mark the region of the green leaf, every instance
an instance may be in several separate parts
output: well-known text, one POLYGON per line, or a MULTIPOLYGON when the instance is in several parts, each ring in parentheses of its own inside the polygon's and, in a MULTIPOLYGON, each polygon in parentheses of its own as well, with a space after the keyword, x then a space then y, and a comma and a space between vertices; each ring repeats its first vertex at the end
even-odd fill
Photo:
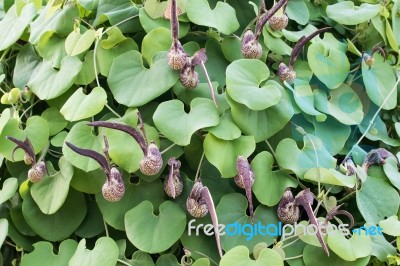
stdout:
POLYGON ((265 151, 260 153, 255 156, 251 163, 255 176, 255 180, 252 188, 254 193, 259 201, 263 204, 269 206, 275 206, 280 200, 286 188, 291 187, 296 188, 297 184, 292 178, 292 177, 279 170, 275 171, 272 171, 274 160, 273 156, 269 152, 265 151))
POLYGON ((32 74, 31 78, 28 83, 29 88, 42 100, 46 100, 55 98, 61 95, 69 89, 73 85, 74 81, 82 67, 82 62, 76 57, 68 57, 63 58, 59 71, 54 69, 51 61, 44 61, 37 66, 32 74))
POLYGON ((41 212, 39 208, 34 201, 29 192, 25 198, 22 205, 22 210, 25 218, 29 226, 40 236, 44 239, 50 241, 60 241, 69 237, 78 227, 84 219, 87 209, 85 199, 83 194, 72 189, 70 189, 66 200, 61 208, 55 213, 51 215, 47 215, 41 212))
POLYGON ((65 48, 65 41, 66 39, 57 35, 52 32, 47 32, 42 35, 39 41, 36 46, 37 48, 38 55, 46 61, 51 61, 53 65, 53 68, 58 69, 60 68, 62 59, 67 55, 65 48))
POLYGON ((48 123, 49 127, 49 133, 50 137, 55 135, 61 131, 67 126, 68 122, 64 118, 57 107, 50 107, 45 110, 41 115, 41 117, 45 119, 48 123))
POLYGON ((394 216, 388 217, 388 218, 384 220, 379 222, 379 226, 384 229, 383 230, 382 232, 388 235, 395 236, 400 236, 400 221, 399 221, 397 216, 395 214, 394 216))
POLYGON ((365 257, 370 255, 372 251, 372 242, 370 237, 362 229, 360 233, 354 233, 348 240, 340 231, 335 231, 328 234, 327 243, 329 246, 329 248, 341 258, 347 261, 355 261, 356 259, 365 257))
POLYGON ((242 246, 237 246, 226 253, 223 257, 220 262, 220 266, 241 265, 254 266, 273 265, 279 266, 283 266, 284 264, 283 260, 280 254, 276 251, 272 249, 266 248, 261 251, 257 260, 253 260, 249 258, 249 251, 246 247, 241 245, 242 246))
POLYGON ((9 224, 7 219, 1 218, 0 221, 0 245, 3 245, 3 243, 8 234, 8 230, 9 224))
MULTIPOLYGON (((388 255, 395 255, 396 253, 396 249, 391 243, 386 240, 385 236, 378 234, 374 235, 370 235, 372 242, 372 251, 371 255, 375 256, 381 261, 385 261, 388 257, 388 255)), ((376 225, 371 223, 366 223, 364 226, 367 228, 372 227, 376 228, 376 225)))
POLYGON ((304 177, 305 180, 310 180, 315 182, 319 182, 318 173, 319 170, 320 178, 320 182, 326 184, 341 186, 345 186, 349 188, 353 188, 355 186, 356 182, 356 176, 348 176, 343 174, 339 172, 334 169, 318 168, 310 168, 306 173, 304 177))
POLYGON ((304 145, 301 151, 297 146, 296 142, 292 139, 287 138, 279 142, 279 143, 276 149, 276 159, 280 167, 292 170, 295 174, 301 178, 303 178, 306 173, 309 169, 317 166, 317 160, 315 152, 317 153, 319 164, 320 167, 331 168, 335 168, 336 164, 336 159, 330 155, 326 149, 321 141, 316 137, 312 135, 308 135, 303 137, 304 145), (287 159, 288 154, 290 154, 290 160, 287 159))
POLYGON ((322 248, 309 245, 306 245, 304 249, 303 256, 304 263, 308 266, 320 266, 322 261, 325 266, 338 266, 336 265, 345 266, 363 266, 367 265, 370 259, 370 255, 363 258, 360 258, 354 261, 348 261, 344 260, 332 252, 328 258, 322 248))
POLYGON ((153 56, 158 52, 163 51, 168 51, 171 47, 172 40, 171 37, 171 31, 168 29, 160 27, 152 30, 143 38, 141 52, 142 50, 143 57, 148 64, 151 65, 153 56))
POLYGON ((30 28, 31 30, 29 38, 29 42, 36 45, 39 41, 42 35, 48 32, 54 32, 61 36, 66 36, 73 31, 73 27, 74 25, 73 20, 79 16, 78 6, 72 3, 68 3, 61 9, 57 9, 54 13, 50 14, 47 12, 51 9, 51 5, 47 5, 45 9, 41 11, 40 16, 31 23, 30 28), (67 20, 71 23, 66 23, 67 20))
POLYGON ((355 25, 360 24, 369 20, 379 14, 381 6, 380 4, 373 5, 368 3, 364 3, 359 6, 354 6, 354 1, 344 1, 342 2, 336 3, 332 5, 327 6, 326 12, 329 18, 330 18, 341 24, 346 25, 355 25))
POLYGON ((131 51, 117 57, 113 62, 110 71, 108 79, 108 83, 116 101, 121 104, 131 107, 135 107, 143 105, 149 102, 162 94, 172 87, 172 85, 178 80, 178 73, 174 71, 168 66, 166 56, 165 54, 159 57, 154 57, 150 69, 145 68, 143 65, 142 55, 136 51, 131 51), (158 76, 164 78, 153 78, 158 76))
POLYGON ((65 49, 68 55, 73 56, 80 54, 88 50, 91 46, 95 40, 96 31, 92 29, 90 29, 81 34, 80 32, 72 31, 68 36, 66 39, 65 44, 65 49))
POLYGON ((298 0, 292 0, 288 2, 286 10, 286 13, 290 19, 295 21, 299 24, 304 25, 306 25, 309 20, 309 11, 305 2, 306 1, 298 0))
POLYGON ((284 128, 293 116, 294 112, 292 104, 286 91, 281 86, 280 88, 282 97, 279 103, 265 110, 259 111, 250 110, 244 105, 235 102, 228 97, 227 96, 228 102, 231 107, 232 116, 234 121, 244 134, 249 135, 253 135, 256 141, 259 142, 267 139, 274 135, 284 128))
MULTIPOLYGON (((393 32, 399 32, 400 28, 400 16, 398 15, 400 11, 400 1, 394 1, 394 5, 393 5, 391 13, 392 17, 392 26, 393 32)), ((396 41, 399 45, 400 41, 400 37, 399 34, 395 34, 396 41)))
POLYGON ((0 51, 5 50, 16 42, 17 42, 25 30, 36 14, 36 9, 33 3, 30 3, 22 8, 21 14, 19 16, 17 15, 16 6, 14 5, 8 10, 6 15, 1 19, 0 24, 0 51))
POLYGON ((225 112, 221 118, 220 117, 220 121, 218 125, 204 130, 207 130, 213 134, 215 136, 220 139, 227 140, 233 140, 238 138, 242 135, 240 130, 233 121, 232 117, 230 112, 225 112))
POLYGON ((77 76, 74 82, 75 84, 82 85, 87 85, 91 83, 95 80, 95 74, 93 60, 93 56, 94 52, 93 50, 89 50, 85 55, 81 70, 77 76))
POLYGON ((204 128, 218 125, 219 121, 219 117, 218 112, 211 100, 200 98, 196 98, 191 103, 191 109, 189 113, 185 112, 183 103, 178 100, 172 100, 161 103, 157 108, 153 116, 154 123, 160 132, 166 137, 178 145, 184 146, 189 145, 192 134, 198 130, 204 128))
POLYGON ((362 185, 362 189, 358 191, 356 195, 357 205, 359 210, 366 222, 370 222, 374 224, 377 224, 386 217, 389 217, 397 214, 399 208, 400 202, 400 198, 398 192, 393 187, 383 180, 376 177, 368 176, 366 180, 362 185))
POLYGON ((72 178, 73 174, 73 167, 64 157, 60 157, 59 164, 60 171, 55 171, 51 163, 47 163, 47 168, 49 172, 50 176, 47 176, 40 182, 33 184, 31 188, 31 194, 36 203, 42 212, 46 214, 53 214, 59 210, 64 203, 67 197, 69 189, 69 183, 72 178))
POLYGON ((151 253, 158 253, 166 250, 174 244, 180 237, 184 231, 186 224, 186 213, 175 203, 170 201, 166 201, 160 205, 158 216, 154 215, 154 207, 152 203, 148 201, 144 201, 137 206, 126 213, 125 218, 125 227, 127 236, 131 243, 143 251, 151 253))
MULTIPOLYGON (((14 118, 9 119, 7 123, 4 127, 0 135, 0 139, 2 140, 2 144, 0 146, 0 154, 4 156, 7 160, 12 161, 11 155, 13 150, 16 146, 13 142, 6 140, 6 136, 12 136, 15 138, 23 141, 27 137, 31 142, 35 153, 39 153, 48 143, 49 133, 49 127, 47 121, 42 118, 38 116, 32 116, 27 119, 25 130, 20 130, 18 120, 14 118)), ((14 155, 14 161, 22 161, 25 153, 21 150, 23 149, 18 149, 14 155)))
MULTIPOLYGON (((98 71, 104 76, 109 76, 109 72, 112 65, 114 59, 123 54, 129 51, 136 50, 138 50, 138 47, 134 40, 130 38, 129 38, 124 41, 120 43, 116 46, 112 48, 108 49, 103 48, 101 44, 97 48, 96 59, 97 57, 98 71)), ((93 67, 93 60, 92 58, 91 64, 93 67)))
POLYGON ((227 178, 235 176, 237 174, 236 165, 236 160, 239 155, 247 157, 251 155, 255 149, 255 142, 253 136, 242 136, 236 139, 230 141, 226 140, 219 139, 213 135, 214 134, 209 133, 204 140, 204 149, 205 155, 208 161, 216 167, 220 172, 222 177, 227 178))
POLYGON ((292 51, 292 48, 283 41, 282 38, 274 36, 268 31, 267 27, 264 27, 262 31, 263 33, 263 40, 265 45, 269 50, 278 55, 290 55, 292 51))
MULTIPOLYGON (((133 2, 129 0, 99 0, 98 6, 95 19, 93 23, 93 27, 96 27, 101 24, 108 20, 112 26, 126 19, 134 16, 138 14, 138 10, 139 10, 133 2)), ((133 21, 128 21, 118 26, 121 28, 128 29, 135 25, 133 21)))
POLYGON ((315 90, 315 101, 317 109, 321 111, 331 115, 337 119, 340 123, 347 125, 357 125, 361 123, 364 116, 362 103, 358 95, 349 85, 345 84, 341 84, 336 90, 330 91, 329 100, 325 93, 321 90, 315 90))
POLYGON ((41 241, 34 244, 34 251, 30 253, 23 256, 21 262, 21 266, 30 266, 53 265, 68 265, 69 261, 73 255, 78 245, 78 243, 71 239, 67 239, 60 244, 58 248, 58 255, 54 254, 53 250, 54 248, 52 244, 48 242, 41 241))
MULTIPOLYGON (((102 145, 98 136, 93 135, 92 127, 86 125, 87 121, 83 121, 77 123, 72 127, 65 140, 80 148, 89 149, 102 153, 102 145)), ((100 166, 97 162, 90 158, 83 156, 79 155, 73 151, 68 147, 64 143, 62 151, 65 157, 70 163, 76 167, 81 169, 86 172, 92 171, 96 169, 100 168, 100 166)))
MULTIPOLYGON (((345 53, 335 48, 329 46, 325 43, 321 41, 318 42, 316 41, 309 46, 307 56, 310 68, 314 73, 320 81, 321 80, 329 89, 334 89, 338 87, 344 82, 347 77, 349 73, 350 68, 350 64, 347 57, 345 53)), ((328 38, 324 37, 325 42, 328 42, 328 38)))
POLYGON ((95 200, 91 199, 87 201, 88 206, 87 207, 87 213, 84 219, 77 229, 74 233, 78 236, 84 238, 91 238, 95 237, 105 231, 104 220, 99 208, 95 200))
POLYGON ((196 0, 191 2, 187 5, 186 10, 188 17, 192 22, 198 25, 206 26, 215 28, 220 32, 224 34, 228 35, 232 33, 238 29, 240 25, 236 17, 236 13, 234 8, 227 3, 218 1, 216 6, 212 11, 207 0, 196 0))
POLYGON ((387 162, 383 165, 383 169, 390 182, 398 189, 400 189, 400 174, 398 170, 397 164, 397 160, 394 158, 390 157, 385 160, 387 162))
POLYGON ((311 115, 316 116, 316 119, 321 122, 326 120, 327 116, 324 114, 315 109, 314 99, 314 95, 311 87, 309 84, 309 82, 298 79, 297 78, 294 82, 294 85, 295 83, 294 89, 287 83, 285 83, 285 86, 289 88, 293 93, 294 99, 296 103, 301 110, 307 114, 311 115))
POLYGON ((106 266, 115 266, 117 262, 119 250, 117 245, 113 239, 108 237, 102 237, 96 240, 95 247, 91 250, 86 248, 86 239, 82 239, 79 244, 68 265, 73 266, 78 266, 82 265, 93 266, 99 265, 106 266))
POLYGON ((276 104, 280 101, 281 95, 279 88, 275 82, 267 82, 266 85, 260 87, 260 84, 269 78, 269 69, 264 63, 256 59, 239 59, 230 64, 226 70, 226 83, 228 95, 236 102, 246 105, 249 109, 256 110, 263 110, 276 104))
POLYGON ((116 202, 110 202, 104 199, 102 193, 96 194, 96 201, 103 215, 105 221, 111 226, 119 230, 125 230, 126 224, 124 226, 124 217, 127 212, 139 204, 144 201, 149 201, 157 208, 164 200, 164 196, 163 187, 161 181, 158 179, 150 183, 140 180, 138 184, 125 183, 125 193, 123 197, 120 201, 116 202))
POLYGON ((104 107, 107 103, 107 95, 102 87, 95 87, 88 95, 84 94, 82 88, 80 88, 74 92, 74 93, 65 103, 59 112, 69 121, 76 121, 90 117, 91 117, 99 113, 104 107))
POLYGON ((387 110, 393 109, 396 105, 397 99, 397 90, 395 89, 392 94, 391 91, 394 87, 396 83, 396 78, 391 66, 389 64, 380 54, 376 53, 372 56, 374 57, 375 61, 370 70, 366 64, 364 60, 362 60, 362 75, 366 90, 368 95, 373 103, 387 110), (389 99, 383 104, 386 98, 389 99))
POLYGON ((13 83, 17 88, 22 88, 28 83, 31 76, 38 64, 42 62, 40 58, 37 55, 33 46, 28 43, 21 48, 17 56, 14 69, 13 76, 13 83))
POLYGON ((70 182, 71 187, 81 192, 87 193, 90 194, 95 194, 101 192, 102 188, 103 185, 105 181, 105 177, 104 173, 101 169, 97 169, 92 171, 86 172, 78 168, 74 168, 74 173, 71 181, 70 182))
POLYGON ((248 205, 247 199, 244 195, 237 193, 231 193, 222 197, 216 209, 218 215, 219 223, 225 225, 225 234, 221 236, 221 243, 224 250, 229 252, 229 250, 235 249, 236 246, 241 245, 245 246, 251 250, 258 242, 265 242, 269 245, 273 243, 274 239, 276 239, 278 234, 278 219, 275 210, 261 205, 255 209, 254 216, 254 221, 253 225, 251 222, 250 218, 246 213, 248 205), (276 227, 270 227, 262 229, 259 229, 260 231, 253 231, 253 234, 250 233, 253 228, 248 228, 251 224, 254 226, 257 225, 267 226, 272 223, 276 227), (247 228, 243 227, 247 224, 247 228), (259 233, 261 230, 264 233, 259 233))
POLYGON ((3 183, 2 188, 0 191, 0 204, 4 203, 5 202, 11 198, 14 195, 18 188, 18 182, 17 178, 11 177, 9 178, 7 178, 3 183))
POLYGON ((114 47, 120 43, 126 40, 127 38, 122 34, 121 30, 117 27, 112 27, 108 29, 107 28, 107 32, 108 38, 100 41, 102 48, 106 49, 110 49, 114 47))

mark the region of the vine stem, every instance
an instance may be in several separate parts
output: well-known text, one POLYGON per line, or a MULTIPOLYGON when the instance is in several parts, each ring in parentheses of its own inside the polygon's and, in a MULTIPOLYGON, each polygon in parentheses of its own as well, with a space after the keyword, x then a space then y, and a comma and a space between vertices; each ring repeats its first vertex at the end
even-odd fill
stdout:
POLYGON ((265 140, 266 143, 271 152, 275 158, 276 160, 276 156, 277 157, 275 152, 268 140, 265 140))
POLYGON ((38 103, 39 103, 40 100, 39 100, 35 102, 26 109, 25 110, 20 116, 19 119, 21 120, 22 117, 30 110, 38 103))
POLYGON ((218 266, 218 263, 211 259, 210 257, 203 253, 195 250, 192 252, 194 252, 207 258, 214 264, 218 266))
POLYGON ((120 115, 107 104, 104 106, 108 109, 115 115, 119 118, 123 117, 120 115))
POLYGON ((132 265, 120 259, 117 259, 118 262, 125 265, 130 266, 132 265))
POLYGON ((103 217, 103 222, 105 230, 106 236, 109 237, 109 233, 107 225, 105 220, 104 219, 103 217))
POLYGON ((299 238, 298 238, 293 241, 287 244, 282 246, 281 248, 283 249, 294 244, 295 243, 301 239, 299 238))
POLYGON ((196 171, 196 173, 194 181, 196 182, 199 176, 201 166, 204 159, 204 154, 205 156, 204 150, 200 159, 200 161, 198 167, 196 171))
POLYGON ((303 257, 303 255, 300 255, 296 256, 285 258, 285 260, 291 260, 301 258, 303 257))
POLYGON ((379 114, 383 107, 387 102, 390 98, 390 97, 397 88, 400 82, 400 75, 398 75, 397 81, 383 102, 379 107, 370 121, 368 126, 364 133, 362 135, 358 140, 352 147, 348 153, 347 153, 342 162, 343 163, 346 158, 348 158, 353 151, 356 146, 358 146, 368 133, 372 126, 376 118, 379 114))
POLYGON ((177 144, 173 143, 171 145, 166 148, 162 151, 159 153, 163 154, 170 150, 171 149, 177 144))

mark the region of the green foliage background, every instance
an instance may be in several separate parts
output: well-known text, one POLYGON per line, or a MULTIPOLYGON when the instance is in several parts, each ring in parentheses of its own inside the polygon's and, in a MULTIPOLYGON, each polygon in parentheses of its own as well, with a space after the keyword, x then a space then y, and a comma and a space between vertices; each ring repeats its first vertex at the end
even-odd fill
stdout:
MULTIPOLYGON (((185 89, 179 81, 179 73, 168 66, 166 55, 171 46, 170 21, 162 17, 168 3, 155 0, 74 0, 69 1, 3 0, 0 4, 0 77, 1 82, 0 127, 0 224, 1 262, 5 265, 266 265, 326 265, 400 265, 399 249, 400 223, 398 217, 400 202, 400 176, 395 158, 391 158, 382 166, 373 166, 360 180, 337 167, 348 153, 357 165, 361 165, 367 152, 382 146, 397 156, 400 144, 400 113, 398 108, 400 23, 400 0, 377 1, 289 0, 286 10, 289 20, 288 28, 274 32, 267 23, 260 39, 264 51, 261 59, 244 59, 241 53, 241 38, 246 28, 253 28, 260 2, 237 0, 179 0, 180 41, 190 55, 204 47, 209 60, 205 64, 217 96, 218 109, 213 105, 205 76, 200 71, 200 84, 194 90, 185 89), (356 227, 379 225, 384 228, 384 236, 357 235, 347 238, 328 235, 325 239, 332 254, 327 258, 316 238, 302 236, 284 240, 274 237, 256 237, 248 242, 245 236, 223 236, 221 240, 225 255, 220 259, 214 237, 188 235, 186 224, 192 219, 186 210, 186 202, 198 167, 203 183, 210 189, 220 223, 250 223, 244 190, 236 187, 232 178, 237 174, 235 164, 238 155, 248 157, 255 174, 254 190, 255 222, 278 223, 276 209, 285 189, 290 186, 295 193, 308 186, 316 196, 318 207, 317 217, 322 217, 339 203, 354 216, 356 227), (94 130, 85 123, 94 120, 119 121, 135 127, 138 119, 136 110, 141 111, 148 136, 163 150, 164 168, 157 176, 145 176, 138 171, 143 152, 135 141, 126 134, 108 129, 94 130), (123 174, 126 190, 124 197, 116 203, 106 201, 100 193, 105 177, 98 164, 91 159, 77 155, 65 146, 66 140, 80 147, 102 152, 102 135, 106 135, 110 145, 109 156, 123 174), (50 174, 42 182, 33 184, 27 181, 28 166, 23 163, 23 151, 17 150, 12 161, 13 144, 5 136, 31 140, 35 152, 45 160, 50 174), (293 84, 282 83, 276 75, 279 62, 288 62, 293 47, 299 38, 327 25, 333 28, 311 41, 302 51, 294 67, 297 77, 293 84), (162 183, 168 173, 167 160, 174 156, 182 162, 181 174, 184 180, 184 193, 174 200, 165 196, 162 183), (363 58, 378 42, 387 55, 386 59, 379 53, 373 53, 374 63, 370 68, 363 58)), ((196 223, 211 223, 207 215, 196 223)), ((267 0, 267 9, 273 5, 267 0)))

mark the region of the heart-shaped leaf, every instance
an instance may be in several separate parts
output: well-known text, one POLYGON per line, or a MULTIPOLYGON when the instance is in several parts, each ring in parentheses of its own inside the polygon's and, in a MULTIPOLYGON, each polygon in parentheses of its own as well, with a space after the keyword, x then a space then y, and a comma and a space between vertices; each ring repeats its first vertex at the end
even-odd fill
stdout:
POLYGON ((54 214, 64 203, 67 197, 69 189, 69 183, 72 178, 73 174, 73 167, 64 157, 60 157, 59 164, 60 171, 56 172, 53 167, 51 163, 47 163, 47 169, 49 172, 50 176, 47 176, 40 182, 33 184, 31 188, 31 194, 36 203, 42 212, 46 214, 54 214))
POLYGON ((383 165, 383 169, 390 182, 398 189, 400 189, 400 174, 398 170, 397 161, 395 158, 390 157, 386 159, 386 163, 383 165))
POLYGON ((49 133, 50 137, 55 135, 61 131, 67 126, 68 122, 64 118, 57 107, 50 107, 45 110, 41 115, 41 117, 45 119, 47 122, 49 126, 49 133))
POLYGON ((347 176, 339 172, 334 169, 318 168, 310 168, 306 173, 304 177, 305 180, 310 180, 315 182, 319 182, 326 184, 341 186, 345 186, 351 188, 355 187, 356 181, 356 176, 347 176))
POLYGON ((255 111, 248 108, 244 105, 235 102, 227 96, 228 102, 231 107, 232 116, 234 121, 244 134, 249 135, 254 135, 256 142, 264 141, 274 135, 285 127, 285 126, 293 116, 294 112, 292 104, 286 91, 281 86, 280 88, 281 94, 282 96, 279 103, 271 107, 261 111, 255 111))
POLYGON ((152 203, 148 201, 144 201, 137 206, 126 213, 125 218, 125 227, 127 236, 131 243, 141 250, 150 253, 158 253, 166 250, 174 244, 180 237, 183 233, 186 225, 186 213, 175 203, 170 201, 166 201, 159 206, 159 215, 154 215, 154 208, 152 203))
POLYGON ((304 145, 301 151, 297 146, 296 142, 292 139, 285 139, 280 141, 276 149, 276 159, 280 167, 292 170, 295 174, 301 178, 303 178, 305 174, 309 169, 317 166, 317 159, 320 167, 331 168, 335 168, 336 164, 336 159, 332 157, 329 153, 325 148, 322 142, 316 137, 312 135, 308 135, 303 137, 304 145), (289 153, 291 160, 286 160, 289 153), (318 156, 318 159, 315 157, 318 156))
MULTIPOLYGON (((102 145, 100 141, 98 136, 93 135, 92 127, 88 126, 87 122, 83 121, 77 123, 72 127, 65 140, 80 148, 89 149, 102 153, 102 145)), ((92 171, 96 169, 100 168, 100 166, 97 162, 90 158, 83 156, 79 156, 73 151, 64 143, 62 151, 65 157, 70 163, 76 167, 81 169, 86 172, 92 171)))
POLYGON ((2 245, 4 241, 8 234, 8 230, 9 224, 7 219, 2 218, 1 220, 0 218, 0 244, 2 245))
POLYGON ((119 250, 117 245, 113 239, 108 237, 102 237, 96 240, 95 247, 91 250, 86 248, 86 239, 82 239, 79 243, 78 247, 70 260, 68 265, 73 266, 85 265, 90 266, 102 265, 107 266, 113 266, 117 264, 119 250))
POLYGON ((286 188, 291 187, 296 187, 297 185, 296 181, 290 176, 279 170, 277 171, 272 171, 272 167, 274 162, 273 156, 268 152, 265 151, 260 153, 255 156, 251 163, 255 176, 255 180, 253 186, 253 191, 259 201, 263 204, 269 206, 275 206, 280 200, 286 188))
POLYGON ((357 206, 365 221, 377 224, 386 217, 396 215, 400 204, 400 198, 397 190, 385 181, 383 179, 371 176, 368 176, 365 182, 362 183, 361 191, 360 189, 356 194, 357 206))
POLYGON ((348 240, 342 233, 335 230, 328 234, 327 243, 330 249, 343 259, 347 261, 354 261, 359 258, 365 257, 371 254, 372 248, 372 242, 370 236, 366 235, 366 232, 362 230, 358 233, 354 233, 348 240))
POLYGON ((13 83, 17 88, 22 88, 28 83, 31 76, 38 64, 42 62, 40 58, 37 55, 32 45, 28 43, 21 48, 17 56, 14 69, 13 76, 13 83))
POLYGON ((111 226, 119 230, 125 230, 124 219, 125 214, 130 210, 135 207, 142 202, 146 200, 151 202, 151 204, 157 208, 164 200, 163 186, 161 182, 158 178, 156 181, 150 182, 141 181, 137 184, 133 184, 129 183, 125 184, 125 193, 121 200, 117 202, 110 202, 104 199, 102 193, 96 194, 96 201, 103 215, 105 221, 111 226))
POLYGON ((310 16, 309 11, 305 2, 300 0, 291 0, 293 1, 288 1, 286 12, 287 16, 292 20, 293 20, 302 25, 306 25, 309 20, 310 16))
POLYGON ((76 250, 78 243, 72 239, 68 239, 60 243, 58 250, 58 255, 54 254, 53 250, 54 248, 52 244, 48 242, 41 241, 33 244, 34 248, 33 252, 30 253, 23 256, 22 255, 21 266, 29 266, 52 265, 68 265, 68 263, 71 258, 76 250))
POLYGON ((61 64, 62 59, 67 55, 65 48, 65 41, 66 39, 57 35, 52 32, 48 32, 43 34, 40 39, 36 46, 38 55, 45 61, 52 61, 54 69, 59 69, 61 64))
POLYGON ((242 136, 236 139, 232 140, 225 140, 217 138, 213 134, 209 133, 204 140, 204 149, 205 155, 208 161, 216 167, 220 172, 222 177, 228 178, 237 175, 236 165, 237 157, 240 155, 246 157, 250 156, 255 149, 255 142, 253 136, 242 136))
POLYGON ((59 70, 55 70, 51 61, 44 61, 37 66, 34 71, 28 83, 28 85, 35 95, 36 94, 40 99, 45 100, 56 98, 61 95, 69 89, 72 85, 74 81, 82 67, 82 62, 76 57, 72 57, 68 56, 63 59, 59 70))
POLYGON ((187 5, 186 10, 188 17, 192 22, 196 24, 215 28, 219 31, 224 34, 229 35, 238 29, 240 25, 236 17, 236 13, 234 8, 227 3, 218 1, 216 6, 212 11, 207 0, 194 0, 187 5))
POLYGON ((220 123, 216 126, 208 129, 208 131, 218 138, 225 140, 233 140, 238 138, 242 135, 240 130, 233 121, 232 118, 231 114, 228 110, 220 119, 220 123))
POLYGON ((360 24, 369 20, 378 15, 381 9, 381 4, 374 4, 364 3, 359 6, 355 6, 353 1, 342 1, 344 2, 339 2, 332 5, 327 5, 326 12, 329 17, 334 20, 341 24, 346 25, 355 25, 360 24))
POLYGON ((2 19, 0 22, 0 51, 4 50, 13 44, 20 38, 24 31, 36 14, 36 10, 35 5, 31 3, 23 7, 20 15, 17 15, 16 5, 14 5, 8 10, 6 15, 2 19))
MULTIPOLYGON (((346 55, 343 51, 329 46, 325 43, 320 41, 316 41, 309 46, 307 56, 310 68, 314 73, 320 81, 321 80, 329 89, 334 89, 340 86, 347 77, 350 69, 350 64, 346 55)), ((324 40, 327 42, 328 40, 325 36, 324 40)))
POLYGON ((49 11, 51 9, 51 5, 47 5, 40 13, 39 17, 32 22, 30 26, 31 32, 30 30, 29 42, 33 44, 37 44, 43 34, 45 34, 48 32, 54 32, 61 36, 67 36, 73 29, 74 24, 72 22, 75 18, 79 17, 79 13, 78 6, 72 3, 66 3, 63 8, 57 8, 54 12, 50 14, 49 11), (64 23, 69 20, 72 23, 64 23))
POLYGON ((152 63, 152 58, 157 52, 164 51, 168 51, 171 47, 172 40, 171 35, 171 31, 168 29, 164 28, 160 27, 162 28, 157 28, 152 30, 143 38, 142 47, 141 52, 142 50, 143 57, 149 65, 152 63))
POLYGON ((379 106, 383 105, 382 108, 388 110, 392 109, 396 106, 397 100, 397 90, 394 90, 391 94, 391 90, 392 90, 396 83, 396 78, 391 66, 389 64, 380 54, 376 53, 372 57, 376 60, 370 69, 363 59, 362 62, 362 75, 365 86, 367 93, 370 98, 372 102, 379 106), (386 98, 389 97, 387 101, 383 104, 386 98))
POLYGON ((244 246, 237 246, 226 253, 223 257, 220 262, 220 266, 241 265, 254 266, 273 265, 279 266, 283 266, 284 264, 283 260, 280 254, 276 251, 272 249, 266 248, 261 251, 258 258, 255 260, 250 259, 249 254, 249 249, 244 246))
POLYGON ((379 226, 383 229, 382 232, 388 235, 395 236, 397 236, 396 237, 400 235, 400 222, 397 216, 391 216, 384 220, 379 222, 379 226))
POLYGON ((231 193, 222 197, 216 209, 218 215, 219 223, 225 225, 225 234, 221 236, 221 243, 224 250, 229 251, 239 245, 243 245, 250 249, 252 249, 258 242, 265 242, 271 245, 278 234, 278 218, 275 210, 261 205, 257 207, 254 213, 254 222, 252 225, 250 218, 246 213, 248 205, 247 199, 244 195, 237 193, 231 193), (261 228, 259 226, 267 227, 270 223, 276 226, 275 227, 261 228), (256 224, 258 227, 258 231, 252 230, 256 224), (249 228, 251 224, 253 228, 249 228))
POLYGON ((68 55, 73 56, 80 54, 88 50, 95 40, 96 31, 92 29, 90 29, 81 34, 80 32, 72 31, 68 36, 65 42, 65 49, 68 55))
POLYGON ((74 94, 67 100, 63 106, 60 111, 63 116, 69 121, 76 121, 90 117, 91 117, 99 113, 104 107, 107 103, 107 95, 103 88, 99 87, 95 87, 88 95, 84 94, 82 88, 80 88, 74 92, 74 94))
MULTIPOLYGON (((19 127, 19 122, 14 118, 9 119, 1 132, 0 137, 1 142, 0 149, 0 154, 4 156, 8 160, 12 161, 13 160, 11 155, 13 150, 16 146, 13 142, 6 140, 6 136, 11 136, 15 138, 23 141, 27 137, 32 144, 35 153, 39 153, 48 143, 49 133, 49 127, 47 121, 42 118, 38 116, 32 116, 27 120, 25 129, 21 130, 19 127)), ((22 149, 18 149, 14 154, 14 160, 19 161, 23 160, 24 156, 22 149)))
POLYGON ((199 129, 218 125, 219 121, 219 117, 218 112, 211 100, 202 98, 196 98, 191 103, 191 109, 189 113, 185 113, 183 103, 178 100, 172 100, 161 103, 157 108, 153 116, 154 123, 160 132, 166 137, 178 145, 184 146, 189 145, 192 134, 199 129))
POLYGON ((119 56, 113 61, 107 81, 114 96, 116 101, 127 106, 132 107, 140 106, 145 104, 159 96, 171 88, 178 78, 178 73, 170 68, 167 63, 166 55, 164 53, 158 57, 154 57, 150 69, 145 68, 143 65, 142 55, 136 51, 130 51, 119 56), (153 78, 158 76, 163 78, 153 78))
POLYGON ((314 102, 314 95, 311 87, 309 84, 309 82, 298 79, 297 78, 294 82, 294 85, 295 83, 294 90, 289 84, 285 84, 293 93, 294 99, 297 105, 301 110, 307 114, 311 115, 316 116, 317 121, 321 122, 326 120, 327 116, 324 114, 315 109, 314 102))
POLYGON ((316 247, 311 245, 307 245, 304 247, 303 258, 304 261, 302 265, 313 266, 320 266, 322 261, 324 264, 324 266, 335 266, 339 265, 344 266, 363 266, 367 265, 370 259, 370 256, 366 256, 366 257, 358 259, 354 261, 348 261, 344 260, 338 256, 334 253, 331 253, 329 257, 327 257, 325 252, 320 247, 316 247))
POLYGON ((279 88, 280 87, 276 82, 270 81, 268 82, 260 88, 260 84, 269 78, 269 69, 264 63, 256 59, 241 59, 235 61, 228 66, 226 70, 226 83, 228 95, 236 102, 246 105, 249 109, 256 110, 263 110, 276 104, 280 101, 281 95, 279 88))
POLYGON ((0 204, 4 203, 5 202, 11 198, 14 195, 18 188, 18 182, 17 178, 11 177, 9 178, 7 178, 4 182, 1 190, 0 191, 0 204))
POLYGON ((66 200, 61 208, 56 213, 49 215, 42 213, 30 194, 29 192, 24 199, 22 206, 22 212, 29 226, 41 237, 49 241, 60 241, 67 238, 76 230, 83 220, 86 214, 87 209, 85 199, 82 193, 78 192, 74 189, 70 189, 66 200))

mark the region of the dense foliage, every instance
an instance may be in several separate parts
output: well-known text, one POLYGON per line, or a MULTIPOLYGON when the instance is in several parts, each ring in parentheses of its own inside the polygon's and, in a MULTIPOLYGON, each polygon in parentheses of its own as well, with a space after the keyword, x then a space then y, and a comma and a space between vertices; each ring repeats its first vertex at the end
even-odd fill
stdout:
POLYGON ((363 265, 400 265, 400 222, 398 217, 400 202, 400 175, 398 168, 400 137, 399 86, 400 0, 366 0, 354 1, 294 0, 273 2, 233 0, 178 0, 176 9, 171 1, 145 0, 1 0, 0 5, 0 185, 0 225, 1 261, 6 265, 282 265, 363 265), (281 220, 288 223, 349 223, 353 218, 355 228, 381 226, 383 234, 354 233, 346 237, 335 232, 313 235, 297 234, 285 239, 272 235, 235 235, 207 236, 202 229, 198 235, 188 233, 188 223, 197 217, 193 224, 276 224, 281 220), (293 209, 283 209, 292 203, 293 209))

